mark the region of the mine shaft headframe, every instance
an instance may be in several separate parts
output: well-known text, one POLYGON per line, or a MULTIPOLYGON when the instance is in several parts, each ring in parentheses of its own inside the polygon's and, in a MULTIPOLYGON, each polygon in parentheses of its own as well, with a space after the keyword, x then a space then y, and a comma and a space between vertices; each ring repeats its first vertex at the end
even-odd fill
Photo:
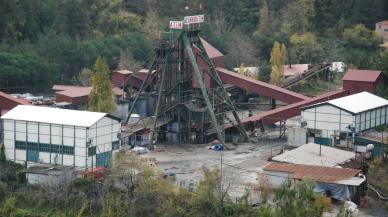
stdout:
MULTIPOLYGON (((149 72, 150 72, 158 68, 158 64, 164 64, 172 53, 173 45, 177 43, 182 45, 187 52, 188 58, 193 70, 192 72, 199 85, 200 91, 205 101, 210 118, 216 134, 222 144, 225 144, 221 126, 218 122, 215 115, 213 107, 208 95, 207 90, 203 81, 203 76, 200 71, 192 47, 195 44, 200 51, 200 55, 205 61, 209 70, 207 72, 215 83, 221 90, 221 96, 232 111, 236 123, 232 123, 239 131, 241 135, 247 138, 246 132, 237 114, 236 110, 225 89, 219 76, 218 75, 212 62, 208 56, 203 46, 199 37, 200 24, 204 22, 204 15, 196 15, 194 16, 186 16, 183 21, 170 21, 170 36, 169 45, 167 45, 167 52, 164 56, 163 60, 156 58, 149 68, 149 72)), ((140 88, 139 91, 129 109, 127 118, 124 124, 127 124, 138 98, 149 84, 148 82, 151 77, 158 77, 151 73, 149 73, 140 88)), ((156 122, 160 114, 158 105, 161 101, 163 88, 161 84, 156 107, 154 114, 154 123, 151 130, 152 136, 151 140, 154 141, 154 135, 156 126, 156 122)), ((160 77, 163 83, 163 70, 156 70, 155 74, 158 73, 162 73, 160 77)), ((179 73, 183 73, 181 70, 179 73)))

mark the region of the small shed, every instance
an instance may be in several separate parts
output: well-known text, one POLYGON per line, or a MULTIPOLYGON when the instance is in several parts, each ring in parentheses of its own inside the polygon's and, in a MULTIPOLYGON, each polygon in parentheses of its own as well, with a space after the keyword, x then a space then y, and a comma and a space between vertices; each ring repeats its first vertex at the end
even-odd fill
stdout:
POLYGON ((26 177, 29 184, 35 185, 39 185, 53 187, 59 186, 67 183, 73 179, 74 167, 68 166, 64 166, 45 164, 35 164, 30 166, 29 166, 26 171, 26 177))
POLYGON ((356 94, 308 106, 302 108, 302 119, 307 124, 307 128, 315 131, 315 137, 331 138, 334 135, 338 135, 341 133, 350 133, 353 131, 356 133, 388 123, 388 100, 377 96, 367 92, 362 92, 356 94))
POLYGON ((289 179, 296 180, 311 180, 317 183, 314 191, 318 193, 329 191, 332 198, 344 201, 354 199, 357 201, 360 198, 354 198, 357 196, 356 192, 363 189, 357 189, 361 184, 365 182, 365 176, 359 176, 360 170, 347 168, 339 168, 320 166, 297 164, 271 162, 263 167, 263 174, 266 180, 270 183, 273 188, 277 188, 289 179))
POLYGON ((381 71, 371 70, 367 70, 349 69, 346 73, 343 78, 343 88, 344 90, 348 90, 351 94, 358 93, 363 91, 374 92, 375 89, 377 85, 385 82, 385 77, 383 72, 381 71))

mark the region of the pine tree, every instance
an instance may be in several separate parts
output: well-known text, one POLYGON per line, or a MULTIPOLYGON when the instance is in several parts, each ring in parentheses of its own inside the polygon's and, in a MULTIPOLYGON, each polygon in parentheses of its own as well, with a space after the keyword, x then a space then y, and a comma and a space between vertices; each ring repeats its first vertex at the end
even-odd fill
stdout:
POLYGON ((94 68, 95 72, 92 78, 92 90, 90 96, 88 107, 88 111, 92 111, 110 113, 114 112, 116 108, 116 104, 114 100, 114 96, 112 90, 112 84, 109 78, 109 68, 107 62, 104 58, 98 57, 95 63, 94 68))
POLYGON ((264 3, 263 4, 259 11, 260 18, 258 27, 256 31, 254 32, 254 36, 269 36, 271 32, 270 17, 268 5, 266 0, 262 2, 264 3))

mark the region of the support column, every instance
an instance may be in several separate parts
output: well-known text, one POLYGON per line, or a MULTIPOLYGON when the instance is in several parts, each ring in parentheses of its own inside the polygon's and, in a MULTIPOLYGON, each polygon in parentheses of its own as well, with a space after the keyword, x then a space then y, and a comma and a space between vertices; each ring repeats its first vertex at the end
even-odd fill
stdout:
POLYGON ((188 38, 186 34, 185 33, 182 37, 184 44, 189 56, 190 62, 194 70, 194 74, 197 81, 200 87, 201 92, 205 100, 206 106, 207 104, 207 109, 211 118, 214 127, 219 140, 220 140, 223 145, 225 145, 224 139, 219 125, 215 116, 213 107, 210 102, 207 92, 207 91, 203 82, 202 77, 200 72, 193 52, 188 38))

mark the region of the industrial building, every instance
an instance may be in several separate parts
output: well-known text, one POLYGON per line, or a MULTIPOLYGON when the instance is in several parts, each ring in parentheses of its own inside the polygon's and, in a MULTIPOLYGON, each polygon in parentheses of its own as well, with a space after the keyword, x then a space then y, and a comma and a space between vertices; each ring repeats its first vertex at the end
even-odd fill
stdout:
POLYGON ((356 133, 388 123, 388 101, 382 98, 367 92, 362 92, 356 94, 312 105, 302 108, 302 122, 304 122, 311 133, 313 133, 317 143, 328 145, 333 144, 332 140, 336 140, 336 136, 345 137, 350 133, 356 133))
POLYGON ((4 141, 6 158, 19 163, 43 163, 67 166, 73 166, 85 168, 99 166, 106 166, 114 151, 120 149, 120 119, 114 117, 105 113, 72 110, 35 106, 19 105, 1 117, 4 123, 4 141))
POLYGON ((381 71, 371 70, 367 70, 349 69, 344 76, 342 80, 343 80, 343 89, 349 90, 350 95, 351 94, 358 93, 362 91, 364 91, 373 92, 378 85, 381 84, 381 85, 385 84, 386 80, 384 73, 381 71))

